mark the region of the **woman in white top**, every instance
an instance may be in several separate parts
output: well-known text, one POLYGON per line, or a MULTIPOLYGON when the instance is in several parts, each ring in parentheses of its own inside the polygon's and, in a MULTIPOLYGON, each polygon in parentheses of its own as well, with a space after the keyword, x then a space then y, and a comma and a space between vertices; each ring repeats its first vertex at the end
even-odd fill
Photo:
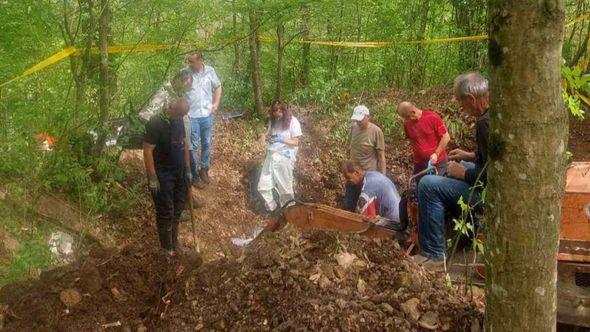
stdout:
POLYGON ((266 154, 257 189, 265 201, 265 206, 268 211, 275 211, 278 207, 282 207, 289 201, 294 199, 293 178, 293 171, 296 159, 297 147, 299 143, 299 139, 302 135, 301 127, 299 122, 291 113, 286 103, 279 101, 274 101, 270 110, 270 119, 267 132, 261 136, 262 145, 265 145, 268 137, 269 141, 266 147, 266 154), (277 205, 273 195, 273 189, 277 191, 280 205, 277 205))

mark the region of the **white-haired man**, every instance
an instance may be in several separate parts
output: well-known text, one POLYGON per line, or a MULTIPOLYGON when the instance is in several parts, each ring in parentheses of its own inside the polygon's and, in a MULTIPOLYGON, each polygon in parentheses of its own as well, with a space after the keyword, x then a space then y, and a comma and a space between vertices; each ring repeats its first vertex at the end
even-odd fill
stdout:
POLYGON ((488 81, 477 73, 468 73, 456 77, 454 85, 454 92, 456 99, 463 111, 477 119, 475 129, 477 148, 476 152, 470 152, 459 149, 455 149, 449 152, 449 157, 452 161, 448 163, 446 177, 435 175, 428 175, 422 178, 418 187, 419 217, 419 241, 420 253, 414 257, 414 261, 428 268, 435 269, 442 267, 445 256, 445 215, 448 210, 457 214, 460 210, 458 202, 461 197, 466 204, 473 206, 480 204, 480 195, 487 181, 486 172, 488 145, 489 100, 488 81))

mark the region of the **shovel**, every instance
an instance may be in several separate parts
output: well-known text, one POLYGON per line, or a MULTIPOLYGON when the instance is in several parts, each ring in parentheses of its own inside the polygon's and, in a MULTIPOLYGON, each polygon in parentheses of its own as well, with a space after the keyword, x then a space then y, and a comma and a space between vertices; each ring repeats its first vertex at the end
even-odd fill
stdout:
POLYGON ((196 235, 195 225, 194 206, 193 198, 192 193, 192 187, 189 183, 187 190, 188 199, 189 203, 189 211, 191 224, 193 243, 193 245, 197 253, 200 253, 200 247, 197 242, 196 235))

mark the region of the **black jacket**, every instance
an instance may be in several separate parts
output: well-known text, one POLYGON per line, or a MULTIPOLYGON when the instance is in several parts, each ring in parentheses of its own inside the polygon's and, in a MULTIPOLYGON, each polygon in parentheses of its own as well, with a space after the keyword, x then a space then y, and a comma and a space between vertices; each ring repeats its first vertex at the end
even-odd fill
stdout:
POLYGON ((488 151, 489 116, 489 109, 485 114, 478 119, 476 123, 476 139, 477 147, 475 165, 476 163, 475 169, 467 170, 465 174, 465 182, 469 183, 472 186, 481 181, 485 187, 487 180, 487 174, 485 166, 486 166, 488 151))

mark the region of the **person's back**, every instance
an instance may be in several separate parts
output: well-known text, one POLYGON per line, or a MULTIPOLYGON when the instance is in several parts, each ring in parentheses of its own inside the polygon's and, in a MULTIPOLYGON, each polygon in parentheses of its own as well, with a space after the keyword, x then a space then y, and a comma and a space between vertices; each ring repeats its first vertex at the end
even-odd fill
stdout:
POLYGON ((391 220, 395 222, 399 222, 399 208, 400 196, 394 184, 389 178, 377 171, 368 171, 366 173, 364 182, 357 209, 365 214, 364 212, 368 210, 374 209, 376 214, 384 218, 391 220))
POLYGON ((183 119, 170 119, 163 113, 159 113, 151 118, 146 125, 146 133, 144 141, 154 146, 154 151, 153 153, 156 170, 160 170, 175 171, 183 169, 183 153, 185 134, 183 119))

